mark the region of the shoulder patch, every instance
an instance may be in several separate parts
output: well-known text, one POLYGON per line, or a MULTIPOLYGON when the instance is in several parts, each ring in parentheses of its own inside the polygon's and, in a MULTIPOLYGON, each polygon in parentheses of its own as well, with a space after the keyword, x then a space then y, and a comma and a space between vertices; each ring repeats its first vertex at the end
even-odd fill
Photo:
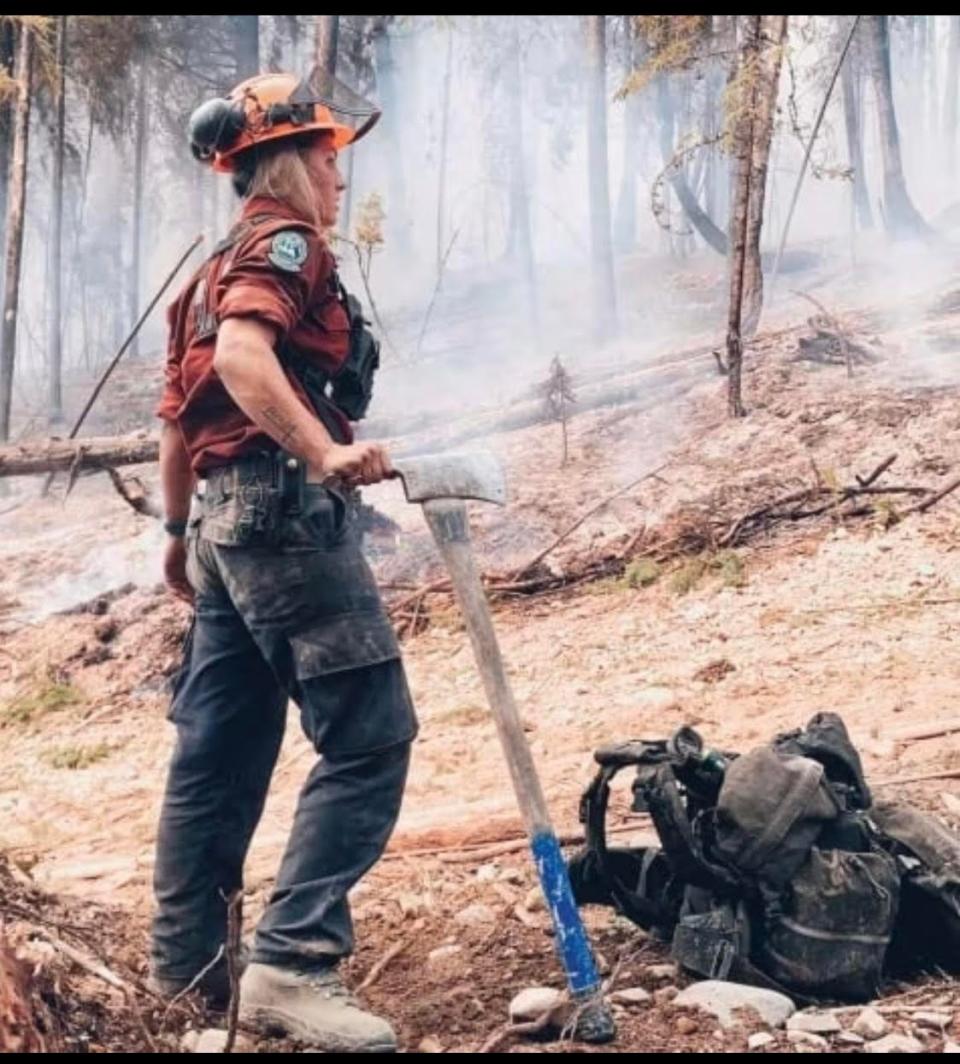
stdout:
POLYGON ((270 262, 279 269, 288 272, 299 272, 308 256, 308 243, 302 234, 294 230, 285 230, 276 234, 273 238, 268 256, 270 262))

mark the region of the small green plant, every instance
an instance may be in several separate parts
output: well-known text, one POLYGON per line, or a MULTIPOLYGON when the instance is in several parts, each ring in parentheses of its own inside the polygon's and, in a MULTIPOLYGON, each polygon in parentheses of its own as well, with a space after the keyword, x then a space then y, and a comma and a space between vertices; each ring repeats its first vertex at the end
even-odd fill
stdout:
POLYGON ((899 523, 902 518, 900 513, 892 501, 885 498, 879 498, 873 503, 874 515, 876 523, 878 527, 885 530, 890 528, 899 523))
POLYGON ((83 699, 79 692, 68 682, 47 678, 38 682, 36 688, 21 693, 0 708, 0 724, 26 724, 39 716, 81 703, 83 699))
POLYGON ((106 743, 100 743, 93 746, 69 746, 57 748, 44 753, 43 758, 53 769, 81 770, 89 767, 108 758, 112 752, 112 748, 106 743))
POLYGON ((719 553, 713 561, 713 566, 719 570, 724 587, 739 588, 745 587, 747 582, 745 567, 741 556, 732 550, 726 550, 719 553))
POLYGON ((690 559, 673 572, 670 582, 670 588, 676 595, 685 595, 695 588, 706 572, 707 564, 703 558, 698 557, 690 559))
POLYGON ((641 558, 631 563, 627 568, 624 574, 624 581, 629 588, 635 589, 646 588, 655 584, 662 574, 661 566, 652 558, 641 558))

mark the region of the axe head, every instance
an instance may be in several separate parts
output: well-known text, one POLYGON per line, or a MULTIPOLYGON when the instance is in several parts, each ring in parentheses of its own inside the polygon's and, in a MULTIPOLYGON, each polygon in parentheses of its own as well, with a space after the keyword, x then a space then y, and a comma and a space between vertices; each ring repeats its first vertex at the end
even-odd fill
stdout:
POLYGON ((472 499, 503 505, 506 501, 506 483, 502 466, 494 454, 488 451, 474 451, 392 458, 391 463, 403 482, 407 500, 414 503, 421 503, 436 499, 472 499))

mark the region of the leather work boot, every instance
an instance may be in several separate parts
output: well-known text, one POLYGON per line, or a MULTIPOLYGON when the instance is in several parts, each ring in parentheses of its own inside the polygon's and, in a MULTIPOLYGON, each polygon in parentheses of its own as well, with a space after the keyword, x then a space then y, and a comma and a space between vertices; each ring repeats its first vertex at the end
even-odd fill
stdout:
POLYGON ((240 1002, 240 1020, 256 1027, 267 1033, 278 1032, 327 1052, 372 1053, 396 1052, 397 1047, 396 1034, 385 1020, 365 1010, 344 986, 336 968, 304 973, 253 962, 248 968, 241 981, 240 1002))

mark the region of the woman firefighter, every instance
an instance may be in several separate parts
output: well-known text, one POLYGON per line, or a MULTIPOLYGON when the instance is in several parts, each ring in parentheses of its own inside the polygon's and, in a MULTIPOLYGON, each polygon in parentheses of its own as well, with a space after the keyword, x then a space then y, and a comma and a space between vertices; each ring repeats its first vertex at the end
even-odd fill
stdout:
POLYGON ((194 984, 216 1002, 229 996, 225 951, 228 899, 241 888, 243 863, 263 805, 282 739, 289 698, 298 705, 304 730, 320 755, 304 785, 272 895, 257 928, 240 989, 241 1018, 329 1051, 390 1051, 397 1046, 390 1024, 364 1010, 339 981, 338 962, 353 949, 347 892, 381 856, 397 819, 417 724, 394 633, 361 550, 353 516, 356 485, 376 483, 392 473, 389 456, 376 442, 354 442, 350 426, 365 410, 378 351, 355 301, 343 291, 326 235, 335 223, 343 185, 337 154, 369 130, 379 114, 332 79, 264 73, 239 85, 227 99, 207 102, 190 119, 193 154, 231 176, 242 203, 235 226, 170 307, 165 390, 158 412, 163 421, 160 462, 166 521, 165 577, 172 591, 194 605, 194 621, 169 715, 178 728, 158 833, 151 973, 153 988, 172 996, 194 984))

